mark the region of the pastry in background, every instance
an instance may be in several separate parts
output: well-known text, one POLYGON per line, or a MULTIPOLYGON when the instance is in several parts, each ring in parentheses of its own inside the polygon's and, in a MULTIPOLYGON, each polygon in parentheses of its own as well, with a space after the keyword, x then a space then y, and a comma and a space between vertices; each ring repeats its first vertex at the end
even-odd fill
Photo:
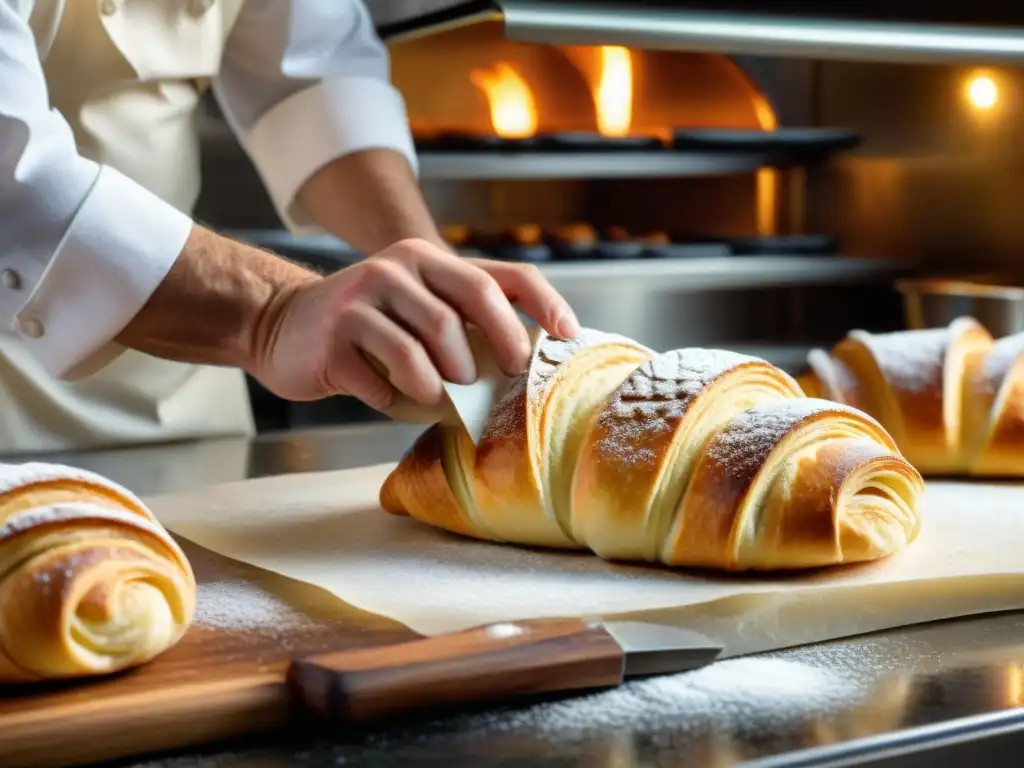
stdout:
POLYGON ((982 325, 971 317, 961 317, 944 328, 875 334, 854 330, 829 352, 814 349, 808 356, 809 369, 799 380, 806 393, 856 407, 874 416, 895 439, 905 457, 923 474, 1024 477, 1024 332, 995 341, 982 325))
POLYGON ((923 486, 920 475, 901 455, 893 439, 875 420, 852 407, 805 397, 795 379, 763 360, 720 350, 684 349, 658 355, 632 340, 588 330, 570 342, 541 335, 529 366, 496 405, 482 439, 475 446, 463 427, 435 424, 423 434, 383 484, 380 497, 383 508, 465 536, 514 544, 589 550, 608 559, 735 571, 794 569, 875 560, 897 552, 915 539, 919 531, 918 498, 923 486))
POLYGON ((195 613, 196 586, 193 572, 183 552, 140 500, 121 487, 92 473, 56 465, 34 463, 18 465, 0 464, 0 683, 102 675, 142 664, 178 643, 195 613))
POLYGON ((593 226, 587 223, 581 222, 575 222, 559 228, 554 232, 555 237, 566 243, 582 247, 593 247, 597 241, 597 234, 593 226))
POLYGON ((547 241, 557 259, 567 260, 590 258, 598 241, 596 231, 592 225, 585 223, 572 223, 557 229, 547 235, 547 241))
POLYGON ((443 240, 453 248, 466 248, 473 234, 471 229, 465 225, 458 224, 456 225, 446 225, 441 227, 440 233, 443 240))

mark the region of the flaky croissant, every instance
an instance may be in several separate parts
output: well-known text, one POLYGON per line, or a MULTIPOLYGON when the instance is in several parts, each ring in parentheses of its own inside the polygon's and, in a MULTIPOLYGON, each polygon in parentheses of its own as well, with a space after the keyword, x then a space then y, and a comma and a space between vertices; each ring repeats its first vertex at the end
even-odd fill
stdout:
POLYGON ((936 475, 963 474, 994 477, 1024 476, 1024 450, 1020 448, 1024 432, 1024 332, 994 341, 990 333, 972 317, 960 317, 944 328, 876 334, 853 330, 829 352, 814 349, 808 356, 809 369, 799 380, 806 393, 858 408, 874 416, 895 439, 905 457, 922 473, 936 475))
POLYGON ((138 498, 98 475, 61 466, 35 463, 18 465, 0 465, 0 683, 90 676, 114 672, 148 661, 177 643, 189 624, 195 608, 196 582, 186 556, 138 498))
POLYGON ((382 485, 380 497, 382 508, 468 537, 526 545, 590 550, 604 558, 731 570, 805 568, 881 558, 902 548, 917 536, 920 525, 916 503, 923 486, 919 473, 901 456, 894 441, 874 419, 850 407, 806 397, 794 379, 763 360, 720 350, 684 349, 658 355, 630 340, 589 330, 570 342, 541 335, 529 366, 494 408, 486 431, 476 446, 463 428, 437 424, 426 430, 382 485))

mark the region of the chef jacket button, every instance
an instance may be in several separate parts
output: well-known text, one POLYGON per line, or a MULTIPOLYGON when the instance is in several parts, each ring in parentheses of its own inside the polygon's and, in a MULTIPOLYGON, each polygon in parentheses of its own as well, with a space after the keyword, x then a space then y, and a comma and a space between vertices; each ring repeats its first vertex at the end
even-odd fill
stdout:
POLYGON ((45 331, 43 324, 38 318, 32 317, 28 317, 19 322, 20 329, 24 335, 30 338, 37 339, 43 336, 45 331))
POLYGON ((110 16, 116 13, 118 9, 118 5, 116 0, 102 0, 100 7, 101 13, 105 16, 110 16))
POLYGON ((191 7, 193 15, 200 16, 206 13, 214 4, 215 0, 191 0, 191 7))
POLYGON ((0 271, 0 281, 5 288, 16 291, 21 289, 22 283, 20 275, 14 270, 8 268, 0 271))

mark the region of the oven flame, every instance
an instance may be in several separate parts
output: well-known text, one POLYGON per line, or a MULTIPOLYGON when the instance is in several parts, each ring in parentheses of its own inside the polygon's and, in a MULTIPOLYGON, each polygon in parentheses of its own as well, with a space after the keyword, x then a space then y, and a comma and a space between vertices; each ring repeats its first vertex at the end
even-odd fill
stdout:
POLYGON ((629 134, 632 121, 633 99, 633 70, 631 53, 627 48, 616 46, 603 46, 600 50, 601 73, 594 94, 598 130, 602 135, 612 137, 623 137, 629 134))
POLYGON ((482 91, 487 98, 493 127, 498 136, 504 138, 525 138, 535 135, 537 128, 537 110, 533 94, 528 84, 512 65, 505 62, 498 62, 493 70, 477 69, 471 71, 470 76, 472 83, 482 91))

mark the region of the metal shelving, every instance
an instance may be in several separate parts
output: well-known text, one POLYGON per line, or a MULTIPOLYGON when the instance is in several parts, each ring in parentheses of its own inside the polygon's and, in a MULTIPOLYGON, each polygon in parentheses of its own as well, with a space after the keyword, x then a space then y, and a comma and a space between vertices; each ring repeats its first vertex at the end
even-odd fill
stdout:
POLYGON ((911 265, 889 260, 832 256, 765 256, 737 257, 736 256, 681 259, 551 263, 539 266, 555 287, 570 287, 576 291, 613 285, 620 290, 640 286, 649 291, 680 291, 830 284, 886 278, 909 271, 911 265))
MULTIPOLYGON (((902 262, 870 258, 852 258, 837 256, 816 256, 758 255, 645 260, 550 262, 538 266, 554 285, 578 291, 616 286, 619 290, 631 288, 659 291, 681 291, 828 284, 889 278, 909 272, 912 266, 902 262)), ((328 271, 346 266, 362 258, 341 240, 327 235, 295 236, 283 230, 247 230, 227 233, 237 238, 328 271)))
POLYGON ((422 151, 419 157, 420 173, 424 179, 441 180, 548 179, 690 177, 752 173, 763 167, 787 167, 793 164, 781 161, 779 153, 725 153, 687 152, 666 150, 624 151, 603 152, 502 152, 498 151, 450 152, 422 151))

